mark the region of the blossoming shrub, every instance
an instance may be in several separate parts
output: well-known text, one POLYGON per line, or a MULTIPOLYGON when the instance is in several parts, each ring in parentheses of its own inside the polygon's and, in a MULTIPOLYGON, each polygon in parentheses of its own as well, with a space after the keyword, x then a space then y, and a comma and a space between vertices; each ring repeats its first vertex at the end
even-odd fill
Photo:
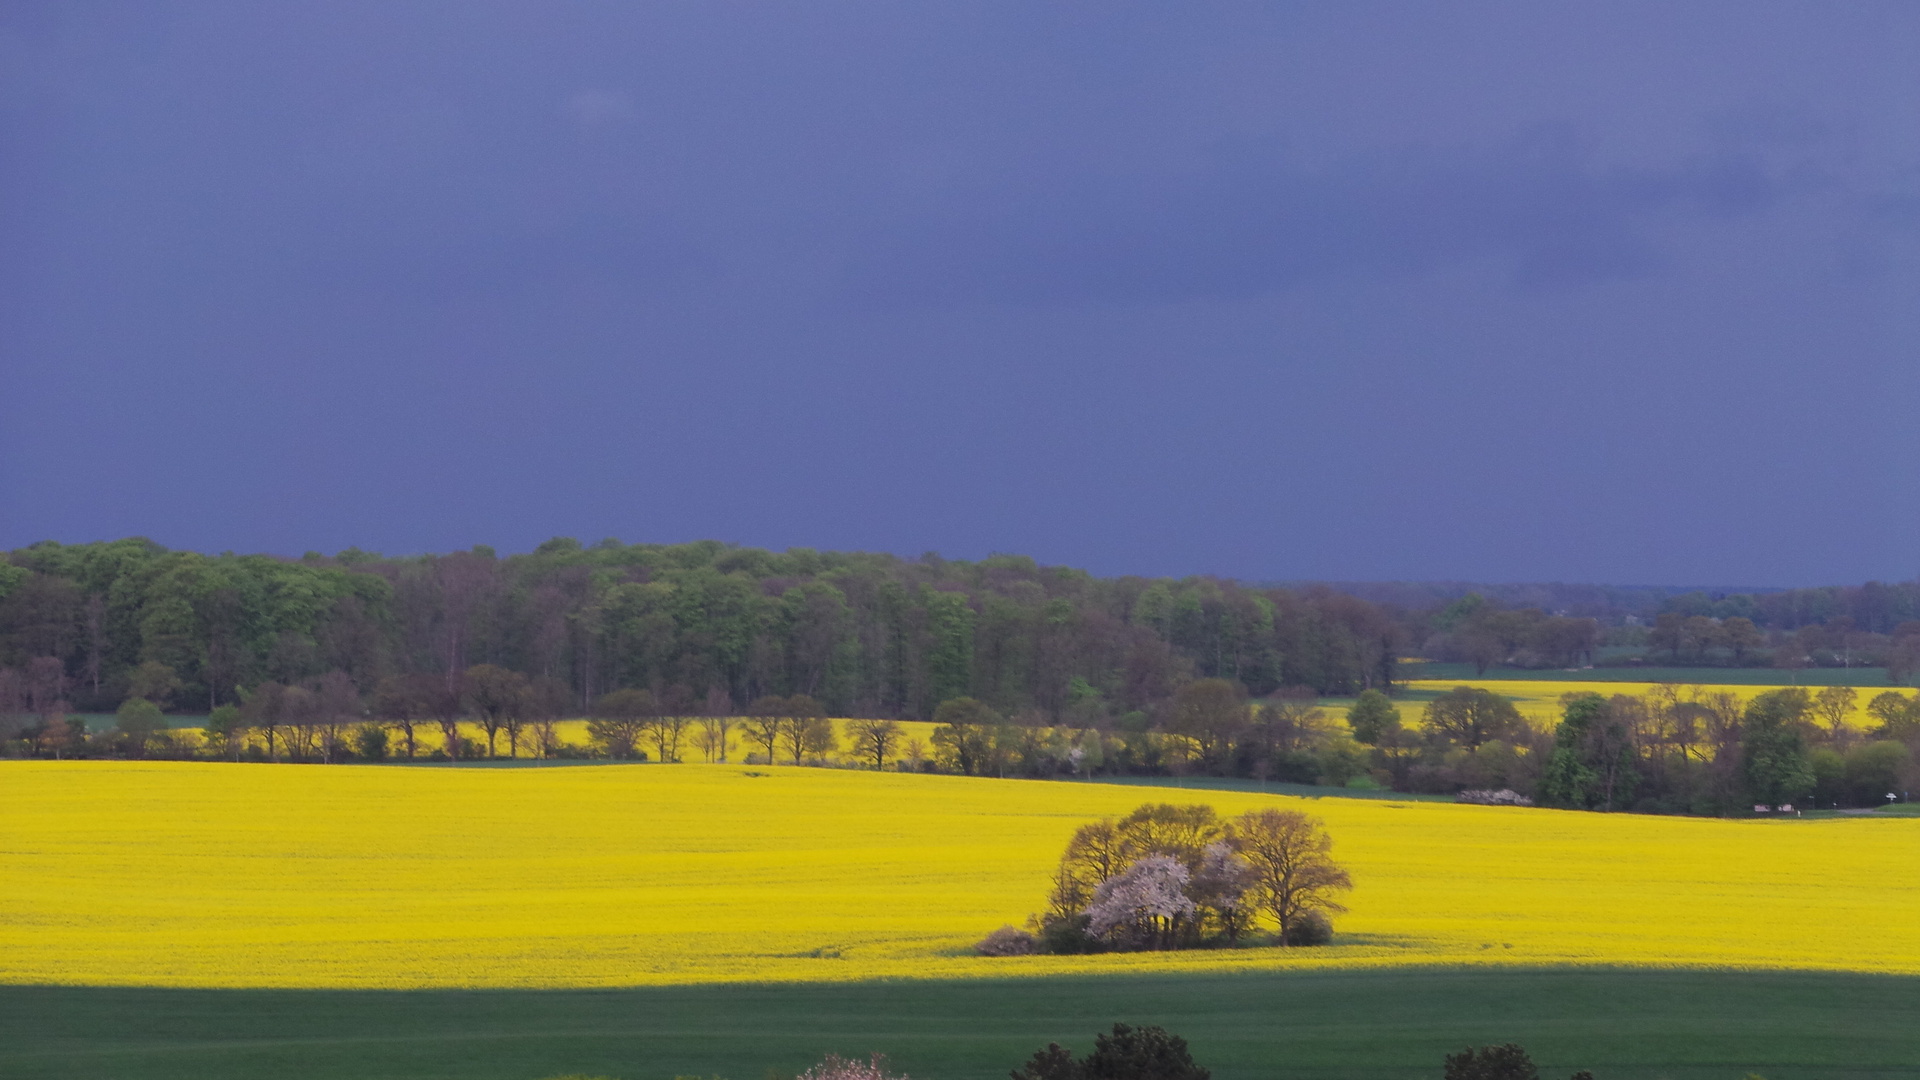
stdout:
POLYGON ((906 1074, 890 1074, 885 1069, 886 1057, 876 1052, 865 1062, 843 1058, 836 1054, 828 1053, 821 1063, 798 1075, 797 1080, 909 1080, 906 1074))
POLYGON ((1000 957, 1032 954, 1037 949, 1034 936, 1010 925, 1004 925, 973 946, 979 955, 1000 957))

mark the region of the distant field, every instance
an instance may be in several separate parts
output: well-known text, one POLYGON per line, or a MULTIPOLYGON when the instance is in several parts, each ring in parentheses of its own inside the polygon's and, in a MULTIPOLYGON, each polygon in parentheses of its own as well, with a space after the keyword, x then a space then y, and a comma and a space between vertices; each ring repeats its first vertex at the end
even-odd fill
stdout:
MULTIPOLYGON (((1566 695, 1583 693, 1645 695, 1654 691, 1659 684, 1652 682, 1557 680, 1482 679, 1467 678, 1458 680, 1409 681, 1401 706, 1404 722, 1417 722, 1426 701, 1459 685, 1482 686, 1514 701, 1522 713, 1538 726, 1550 727, 1557 722, 1562 711, 1561 698, 1566 695)), ((1768 683, 1738 684, 1704 684, 1682 683, 1689 691, 1697 687, 1700 692, 1730 691, 1743 701, 1783 685, 1768 683)), ((1889 688, 1859 687, 1851 723, 1855 728, 1868 728, 1875 722, 1864 710, 1874 695, 1889 688)))
POLYGON ((1397 677, 1417 681, 1463 681, 1473 683, 1501 681, 1552 681, 1656 683, 1665 682, 1728 685, 1796 685, 1814 687, 1833 685, 1888 688, 1888 676, 1885 668, 1812 668, 1796 672, 1769 668, 1611 667, 1533 670, 1494 668, 1479 676, 1471 664, 1403 664, 1397 677))
POLYGON ((1920 973, 1920 880, 1891 870, 1920 848, 1920 818, 1753 822, 1487 808, 1401 800, 1322 798, 834 770, 700 765, 503 768, 311 767, 207 763, 0 762, 9 808, 0 823, 0 981, 250 987, 573 987, 777 979, 806 981, 1462 964, 1508 966, 1555 964, 1718 965, 1920 973), (1333 948, 990 960, 969 954, 971 941, 1040 907, 1056 854, 1077 823, 1151 799, 1206 801, 1226 814, 1262 804, 1304 807, 1326 819, 1358 885, 1333 948))
POLYGON ((0 1078, 11 1080, 527 1080, 567 1073, 661 1080, 681 1074, 759 1080, 771 1069, 796 1073, 830 1050, 850 1056, 881 1050, 916 1080, 998 1080, 1048 1040, 1083 1050, 1116 1020, 1161 1024, 1184 1036, 1216 1080, 1434 1080, 1443 1055, 1466 1045, 1520 1040, 1553 1080, 1588 1067, 1602 1080, 1736 1080, 1752 1071, 1774 1080, 1895 1080, 1920 1073, 1920 978, 1800 972, 1461 969, 1457 968, 909 982, 705 986, 588 991, 224 991, 0 986, 0 1078))
MULTIPOLYGON (((1533 724, 1549 728, 1558 720, 1562 695, 1584 692, 1645 695, 1663 683, 1713 690, 1731 690, 1745 701, 1766 690, 1795 684, 1780 681, 1783 672, 1761 669, 1682 668, 1660 669, 1592 669, 1580 671, 1490 671, 1484 676, 1474 676, 1469 665, 1405 665, 1402 674, 1420 676, 1396 685, 1396 697, 1406 723, 1415 724, 1426 702, 1459 685, 1483 686, 1514 700, 1533 724)), ((1859 693, 1852 724, 1863 729, 1875 723, 1864 710, 1875 694, 1890 688, 1867 676, 1884 668, 1824 672, 1837 678, 1822 684, 1803 678, 1799 685, 1817 689, 1819 685, 1853 685, 1859 693), (1842 675, 1860 675, 1860 679, 1840 680, 1842 675)), ((900 720, 901 736, 890 757, 902 756, 909 740, 918 740, 923 753, 929 753, 935 724, 900 720)), ((195 748, 201 744, 206 716, 183 714, 167 718, 176 738, 195 748)), ((556 729, 562 742, 581 748, 591 744, 585 718, 562 720, 556 729)), ((439 725, 429 721, 416 725, 417 750, 423 756, 443 747, 439 725)), ((732 729, 729 759, 738 762, 756 750, 744 738, 737 719, 732 729)), ((113 714, 80 714, 93 732, 107 731, 114 726, 113 714)), ((1327 698, 1322 704, 1334 718, 1343 719, 1352 698, 1327 698)), ((459 726, 463 736, 485 745, 484 730, 468 720, 459 726)), ((835 758, 853 761, 855 754, 841 719, 842 748, 835 758)), ((683 759, 698 760, 691 724, 682 749, 683 759)), ((392 754, 402 756, 402 744, 398 732, 390 734, 392 754)), ((496 740, 501 757, 510 753, 504 732, 496 740)))

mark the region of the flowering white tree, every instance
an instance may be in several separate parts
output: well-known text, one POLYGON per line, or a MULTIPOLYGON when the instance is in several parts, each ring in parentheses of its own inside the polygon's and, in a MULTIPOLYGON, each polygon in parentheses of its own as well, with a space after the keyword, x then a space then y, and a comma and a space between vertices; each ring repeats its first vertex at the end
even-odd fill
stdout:
POLYGON ((1167 855, 1152 855, 1138 860, 1123 873, 1099 885, 1086 912, 1090 920, 1087 933, 1094 937, 1130 937, 1142 943, 1162 947, 1170 946, 1182 922, 1194 916, 1198 906, 1185 893, 1191 876, 1184 865, 1167 855))
POLYGON ((886 1071, 886 1056, 876 1053, 866 1062, 846 1059, 829 1052, 820 1064, 800 1074, 795 1080, 910 1080, 905 1074, 891 1074, 886 1071))

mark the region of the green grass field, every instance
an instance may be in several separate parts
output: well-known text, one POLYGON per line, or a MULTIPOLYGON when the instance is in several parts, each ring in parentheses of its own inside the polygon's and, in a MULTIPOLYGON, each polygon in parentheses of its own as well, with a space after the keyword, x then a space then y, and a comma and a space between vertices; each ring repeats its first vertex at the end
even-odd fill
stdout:
POLYGON ((1466 1044, 1514 1040, 1527 1045, 1550 1079, 1591 1067, 1600 1080, 1736 1080, 1753 1071, 1773 1080, 1863 1080, 1920 1074, 1920 979, 1843 974, 1632 970, 1428 970, 668 988, 599 991, 241 991, 0 986, 0 1078, 110 1080, 384 1080, 527 1080, 573 1071, 642 1080, 696 1074, 749 1080, 801 1070, 829 1050, 851 1055, 880 1049, 917 1080, 996 1080, 1049 1039, 1083 1049, 1114 1020, 1162 1024, 1189 1039, 1197 1060, 1221 1080, 1439 1077, 1442 1054, 1466 1044))

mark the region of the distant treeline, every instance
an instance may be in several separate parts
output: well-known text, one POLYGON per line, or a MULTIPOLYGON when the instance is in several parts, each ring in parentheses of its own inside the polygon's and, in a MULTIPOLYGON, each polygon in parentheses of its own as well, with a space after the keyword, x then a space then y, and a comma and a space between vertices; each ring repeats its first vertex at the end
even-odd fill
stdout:
MULTIPOLYGON (((1158 727, 1183 684, 1220 677, 1261 698, 1289 688, 1330 696, 1391 689, 1403 655, 1533 667, 1617 661, 1621 645, 1686 663, 1890 666, 1897 682, 1920 665, 1920 586, 1914 583, 1722 596, 1667 591, 1648 626, 1636 616, 1601 617, 1474 592, 1413 608, 1326 586, 1258 587, 1219 578, 1104 578, 1007 554, 976 561, 793 549, 780 553, 713 542, 667 545, 551 540, 529 553, 498 557, 491 549, 391 558, 354 549, 296 559, 173 551, 141 538, 79 545, 36 544, 0 558, 0 715, 109 710, 134 697, 177 711, 210 712, 268 684, 337 695, 348 682, 367 701, 389 680, 439 678, 452 701, 467 670, 480 664, 523 675, 576 716, 608 694, 627 689, 739 708, 768 696, 806 695, 833 716, 929 718, 941 703, 967 696, 1021 723, 1087 727, 1124 718, 1158 727)), ((1516 598, 1555 602, 1569 586, 1514 586, 1516 598)), ((1589 588, 1597 603, 1620 591, 1589 588)))
POLYGON ((1102 578, 1014 555, 967 561, 797 549, 779 553, 712 542, 666 545, 549 541, 531 553, 499 557, 489 549, 397 559, 350 549, 331 557, 209 556, 132 539, 81 545, 40 544, 8 553, 0 569, 0 694, 39 714, 59 700, 100 712, 133 695, 200 712, 241 701, 254 686, 309 684, 337 671, 368 695, 388 676, 438 675, 452 685, 473 665, 489 664, 566 689, 578 711, 618 689, 676 692, 699 700, 716 693, 743 704, 771 695, 806 694, 834 715, 928 718, 942 701, 972 696, 1005 713, 1078 721, 1153 709, 1195 678, 1224 677, 1260 695, 1288 685, 1336 695, 1388 685, 1409 636, 1401 614, 1329 589, 1250 588, 1221 579, 1102 578))
POLYGON ((1901 622, 1920 621, 1920 581, 1891 584, 1871 582, 1861 586, 1833 586, 1791 589, 1702 589, 1681 587, 1619 586, 1554 583, 1491 584, 1459 582, 1337 582, 1326 586, 1389 608, 1411 611, 1435 612, 1474 594, 1501 610, 1535 609, 1571 617, 1595 619, 1605 626, 1651 624, 1659 614, 1748 619, 1764 629, 1791 631, 1809 625, 1827 626, 1844 620, 1851 629, 1889 635, 1901 622))

